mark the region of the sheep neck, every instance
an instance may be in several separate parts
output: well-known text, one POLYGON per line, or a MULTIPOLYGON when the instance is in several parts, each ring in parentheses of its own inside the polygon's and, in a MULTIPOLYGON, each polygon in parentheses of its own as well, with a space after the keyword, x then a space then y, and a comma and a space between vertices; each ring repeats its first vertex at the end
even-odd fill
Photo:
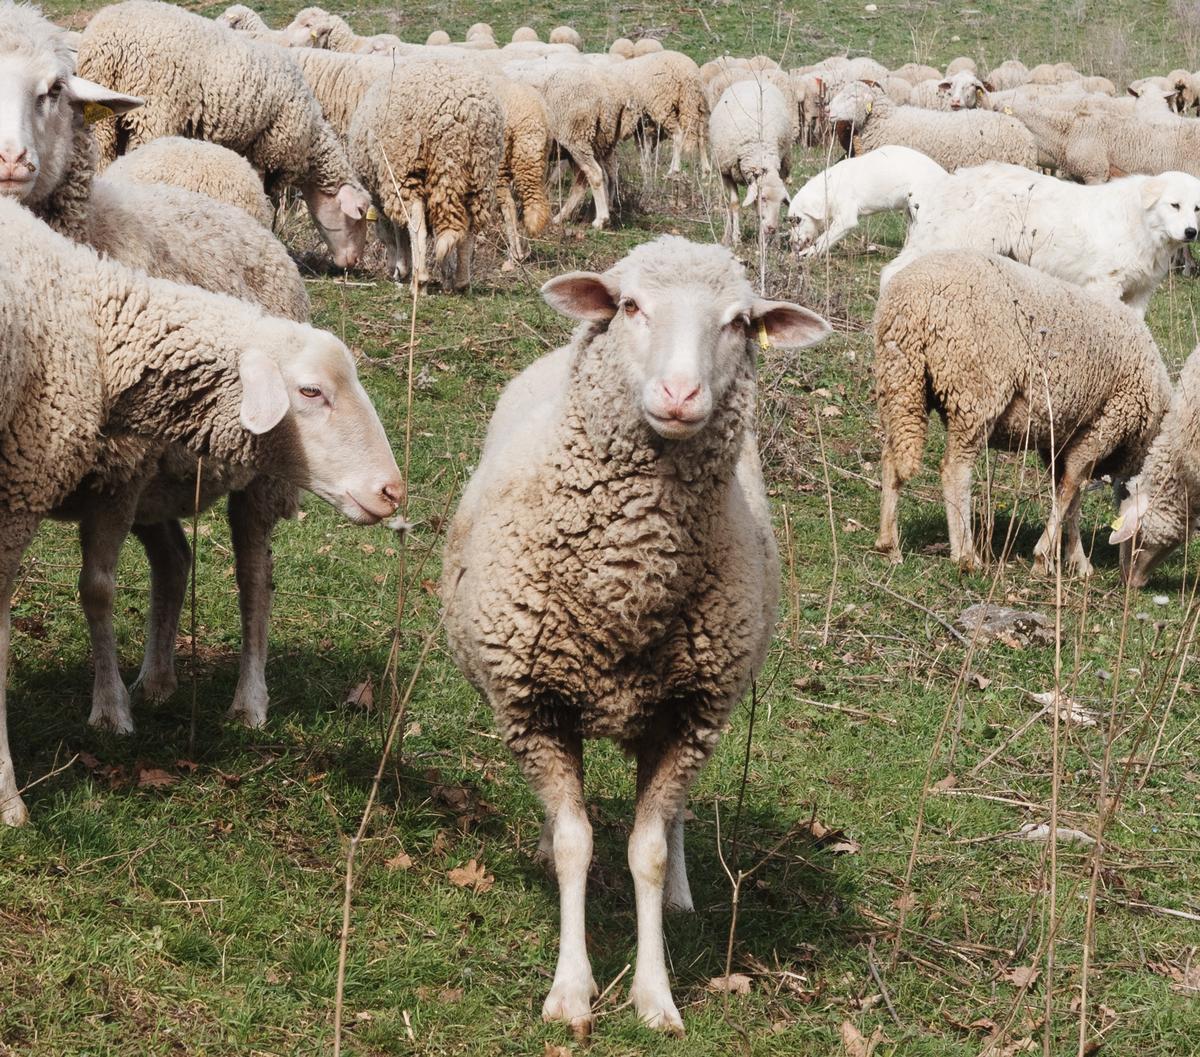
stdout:
POLYGON ((75 242, 86 242, 88 205, 98 158, 98 153, 94 138, 87 126, 82 125, 74 130, 71 156, 63 177, 46 198, 33 206, 33 212, 59 233, 75 242))

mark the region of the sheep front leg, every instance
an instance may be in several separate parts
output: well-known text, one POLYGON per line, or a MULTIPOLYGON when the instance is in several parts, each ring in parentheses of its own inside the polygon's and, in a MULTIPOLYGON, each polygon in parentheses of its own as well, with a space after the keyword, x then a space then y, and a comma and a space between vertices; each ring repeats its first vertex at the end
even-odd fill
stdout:
POLYGON ((266 479, 256 479, 245 491, 230 493, 228 504, 228 514, 234 551, 242 629, 238 684, 228 716, 251 728, 260 728, 266 724, 269 702, 269 696, 265 676, 268 648, 269 625, 273 594, 271 537, 276 517, 260 492, 271 488, 266 479))
POLYGON ((682 126, 675 128, 672 133, 672 155, 670 165, 667 174, 669 177, 681 174, 681 164, 682 154, 685 136, 682 126))
POLYGON ((593 195, 596 216, 591 224, 594 229, 601 229, 608 223, 610 215, 606 175, 604 167, 598 161, 592 160, 584 167, 584 172, 593 195))
POLYGON ((509 259, 515 262, 523 260, 527 254, 522 242, 519 227, 516 203, 511 187, 508 183, 502 182, 497 186, 496 193, 502 215, 509 252, 509 259))
POLYGON ((114 631, 113 606, 117 565, 121 548, 131 528, 136 504, 136 494, 124 495, 105 495, 101 501, 91 503, 80 518, 81 569, 78 583, 82 607, 88 624, 94 663, 94 679, 91 711, 87 723, 94 728, 106 728, 121 734, 131 734, 134 730, 129 694, 121 677, 114 631))
POLYGON ((827 252, 858 226, 857 210, 852 216, 846 216, 840 215, 830 218, 829 226, 813 243, 798 255, 802 256, 817 256, 827 252))
POLYGON ((1077 460, 1069 454, 1064 457, 1063 469, 1056 490, 1056 499, 1044 531, 1034 548, 1033 572, 1037 575, 1046 576, 1052 575, 1058 567, 1061 532, 1065 525, 1067 533, 1067 550, 1068 568, 1076 575, 1084 577, 1091 575, 1092 567, 1083 548, 1078 525, 1078 516, 1081 503, 1081 482, 1089 475, 1077 465, 1077 460))
POLYGON ((7 733, 6 700, 8 665, 11 630, 11 609, 12 595, 21 557, 36 529, 37 519, 31 515, 7 513, 0 523, 0 822, 10 826, 20 826, 28 820, 28 813, 18 791, 7 733))
POLYGON ((737 185, 722 173, 722 185, 726 194, 725 224, 722 239, 722 245, 737 245, 740 241, 740 225, 739 221, 740 199, 737 185))
POLYGON ((881 460, 881 486, 880 526, 874 549, 889 557, 892 562, 898 564, 903 560, 900 544, 898 521, 898 507, 900 491, 904 481, 899 471, 896 457, 889 446, 885 444, 881 460))
POLYGON ((560 947, 554 981, 543 1007, 543 1020, 567 1022, 578 1036, 586 1035, 592 1026, 591 1000, 598 994, 586 946, 585 912, 587 875, 592 855, 592 830, 584 807, 582 741, 578 734, 524 730, 510 739, 509 746, 545 807, 546 823, 539 849, 551 855, 559 887, 560 907, 560 947))
POLYGON ((143 545, 150 567, 150 600, 143 663, 134 687, 139 687, 147 700, 154 702, 163 701, 175 692, 177 682, 174 665, 176 639, 179 621, 186 594, 190 568, 191 548, 179 522, 173 519, 159 523, 133 526, 133 531, 143 545))

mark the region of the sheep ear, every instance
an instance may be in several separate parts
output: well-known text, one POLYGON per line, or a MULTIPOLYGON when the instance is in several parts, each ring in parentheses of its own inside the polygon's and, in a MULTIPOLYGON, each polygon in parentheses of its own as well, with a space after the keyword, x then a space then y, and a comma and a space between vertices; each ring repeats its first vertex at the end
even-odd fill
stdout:
POLYGON ((944 92, 948 91, 951 87, 951 82, 948 80, 944 80, 938 83, 937 87, 940 92, 944 92))
POLYGON ((1159 179, 1149 179, 1143 185, 1141 191, 1141 204, 1144 209, 1149 209, 1156 203, 1163 193, 1165 189, 1165 185, 1163 181, 1159 179))
POLYGON ((1127 87, 1127 94, 1135 98, 1139 98, 1140 97, 1137 91, 1132 87, 1127 87))
POLYGON ((89 123, 108 117, 119 116, 143 105, 143 100, 137 97, 115 92, 92 81, 76 76, 70 76, 67 81, 67 93, 72 104, 83 113, 89 123))
POLYGON ((1149 495, 1136 489, 1122 504, 1118 516, 1113 523, 1113 531, 1109 536, 1109 545, 1117 545, 1132 538, 1138 530, 1140 522, 1144 517, 1149 507, 1149 495))
POLYGON ((362 219, 370 206, 369 196, 363 191, 348 184, 344 184, 339 187, 336 197, 343 213, 351 219, 356 220, 362 219))
POLYGON ((802 347, 817 343, 831 332, 831 326, 823 317, 794 303, 756 299, 749 313, 773 345, 784 348, 802 347))
POLYGON ((877 81, 868 79, 863 79, 861 83, 865 84, 870 87, 878 89, 881 89, 881 85, 877 81))
POLYGON ((276 362, 269 354, 257 349, 249 348, 241 355, 238 362, 238 371, 243 391, 239 417, 242 425, 252 434, 259 435, 266 433, 278 425, 291 407, 287 386, 276 362))
POLYGON ((616 312, 619 296, 618 292, 611 289, 604 276, 596 273, 582 271, 569 273, 550 280, 541 287, 542 296, 551 307, 563 314, 575 319, 600 322, 610 320, 616 312))
POLYGON ((982 84, 983 90, 989 93, 995 91, 993 83, 989 81, 983 81, 982 84))
POLYGON ((757 181, 752 181, 748 186, 747 193, 742 204, 743 208, 752 205, 757 199, 759 190, 757 181))

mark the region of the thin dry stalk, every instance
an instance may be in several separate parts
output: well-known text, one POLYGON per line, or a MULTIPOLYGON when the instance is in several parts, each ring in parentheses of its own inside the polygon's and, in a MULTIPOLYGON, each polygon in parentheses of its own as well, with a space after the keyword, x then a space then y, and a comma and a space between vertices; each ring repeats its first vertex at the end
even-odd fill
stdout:
POLYGON ((198 713, 198 670, 196 602, 197 556, 199 535, 198 528, 203 462, 203 455, 197 461, 192 522, 190 596, 190 654, 191 708, 189 728, 188 753, 190 757, 194 756, 198 713))
POLYGON ((822 646, 828 646, 832 611, 838 583, 840 560, 837 533, 837 527, 833 507, 832 492, 820 413, 816 408, 814 403, 813 418, 816 424, 823 476, 833 559, 829 590, 821 641, 822 646))

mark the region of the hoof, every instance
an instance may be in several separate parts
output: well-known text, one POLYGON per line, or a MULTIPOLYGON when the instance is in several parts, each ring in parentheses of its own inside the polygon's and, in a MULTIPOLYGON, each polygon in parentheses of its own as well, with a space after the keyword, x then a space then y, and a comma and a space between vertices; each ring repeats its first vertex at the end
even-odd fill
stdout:
POLYGON ((134 689, 139 690, 146 703, 161 704, 171 697, 177 690, 177 679, 173 668, 161 673, 141 673, 134 685, 134 689))
POLYGON ((682 1019, 668 989, 662 988, 642 987, 635 982, 630 996, 641 1020, 650 1028, 668 1033, 677 1037, 683 1037, 685 1033, 682 1019))
POLYGON ((577 1039, 584 1039, 590 1034, 593 1022, 590 1000, 599 992, 589 973, 587 980, 572 980, 556 982, 544 1003, 542 1016, 545 1022, 559 1022, 568 1024, 577 1039))
POLYGON ((18 827, 25 825, 28 820, 28 812, 20 796, 15 793, 0 806, 0 822, 7 826, 18 827))

